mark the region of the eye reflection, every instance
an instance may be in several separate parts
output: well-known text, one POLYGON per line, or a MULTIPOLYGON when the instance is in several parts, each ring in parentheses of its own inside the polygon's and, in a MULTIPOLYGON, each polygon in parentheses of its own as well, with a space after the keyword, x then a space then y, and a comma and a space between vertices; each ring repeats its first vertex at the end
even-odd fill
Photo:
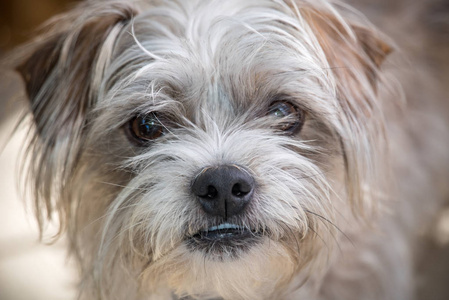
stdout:
POLYGON ((144 144, 156 139, 164 135, 166 130, 155 113, 150 113, 145 115, 139 115, 129 121, 129 129, 133 138, 140 144, 144 144))
POLYGON ((298 108, 289 102, 285 101, 274 101, 270 106, 268 110, 268 114, 274 117, 279 120, 275 127, 275 128, 288 133, 296 133, 300 131, 304 122, 304 113, 298 108))

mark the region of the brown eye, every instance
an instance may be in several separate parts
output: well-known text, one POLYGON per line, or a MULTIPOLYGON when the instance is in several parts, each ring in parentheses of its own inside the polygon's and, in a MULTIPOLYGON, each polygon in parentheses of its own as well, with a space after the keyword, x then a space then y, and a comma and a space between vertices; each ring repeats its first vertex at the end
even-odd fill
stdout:
POLYGON ((277 120, 275 127, 276 128, 282 131, 293 134, 299 132, 304 122, 304 115, 300 109, 288 102, 284 101, 274 101, 270 106, 268 111, 268 115, 274 116, 277 120))
POLYGON ((166 130, 155 113, 150 113, 146 115, 140 115, 130 120, 129 125, 129 130, 134 140, 140 144, 144 144, 156 139, 160 137, 165 134, 166 130))

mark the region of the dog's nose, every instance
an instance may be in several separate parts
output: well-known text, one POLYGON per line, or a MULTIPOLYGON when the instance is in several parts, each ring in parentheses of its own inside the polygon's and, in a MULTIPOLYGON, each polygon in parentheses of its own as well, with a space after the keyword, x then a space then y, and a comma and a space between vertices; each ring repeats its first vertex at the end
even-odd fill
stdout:
POLYGON ((201 171, 195 179, 192 186, 192 191, 198 198, 201 205, 205 212, 209 214, 226 218, 239 214, 244 209, 251 199, 254 191, 254 180, 247 170, 241 167, 233 165, 221 165, 221 166, 206 168, 201 171))

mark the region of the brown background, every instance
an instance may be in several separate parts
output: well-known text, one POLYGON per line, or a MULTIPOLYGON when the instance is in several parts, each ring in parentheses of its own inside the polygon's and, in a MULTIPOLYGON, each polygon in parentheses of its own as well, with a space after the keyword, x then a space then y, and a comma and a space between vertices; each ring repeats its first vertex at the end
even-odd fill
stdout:
POLYGON ((10 49, 12 46, 25 41, 30 36, 32 29, 38 26, 50 17, 62 11, 74 1, 62 0, 0 0, 0 51, 3 50, 10 49))

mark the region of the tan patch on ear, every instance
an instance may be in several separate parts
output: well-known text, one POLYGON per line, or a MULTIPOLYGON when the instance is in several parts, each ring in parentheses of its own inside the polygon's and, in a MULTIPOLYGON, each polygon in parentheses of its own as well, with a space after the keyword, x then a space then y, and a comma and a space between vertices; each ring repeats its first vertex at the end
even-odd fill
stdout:
POLYGON ((357 37, 357 38, 363 49, 371 60, 374 62, 377 67, 380 67, 383 62, 386 58, 393 50, 391 46, 384 41, 370 29, 361 27, 354 27, 353 29, 357 37))
POLYGON ((315 33, 322 48, 331 67, 342 68, 352 68, 357 67, 364 68, 368 78, 373 84, 376 78, 376 73, 388 54, 392 52, 392 48, 387 43, 381 39, 380 34, 373 29, 353 23, 340 20, 334 15, 328 12, 323 12, 310 8, 305 8, 303 14, 304 16, 315 33))

